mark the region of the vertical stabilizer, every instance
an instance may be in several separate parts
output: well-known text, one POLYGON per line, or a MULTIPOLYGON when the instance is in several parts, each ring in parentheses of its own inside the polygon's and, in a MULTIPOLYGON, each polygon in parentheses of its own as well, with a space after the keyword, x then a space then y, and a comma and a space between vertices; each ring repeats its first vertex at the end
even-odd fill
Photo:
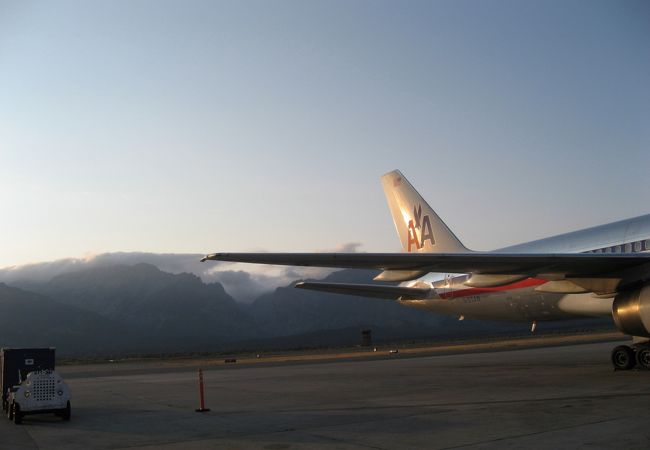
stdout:
POLYGON ((400 172, 396 170, 382 176, 381 180, 390 210, 403 248, 405 252, 436 253, 465 253, 469 251, 460 241, 400 172))

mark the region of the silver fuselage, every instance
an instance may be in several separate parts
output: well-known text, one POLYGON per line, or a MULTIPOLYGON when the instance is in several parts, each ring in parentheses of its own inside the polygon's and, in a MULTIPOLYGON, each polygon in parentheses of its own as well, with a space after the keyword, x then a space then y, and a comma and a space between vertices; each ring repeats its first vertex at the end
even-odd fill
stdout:
MULTIPOLYGON (((586 317, 611 316, 613 297, 603 298, 590 293, 578 294, 562 294, 539 292, 534 289, 545 281, 532 278, 509 285, 496 288, 471 288, 464 285, 468 275, 460 274, 450 274, 430 273, 417 280, 401 283, 405 286, 420 286, 424 284, 435 288, 436 295, 432 298, 419 300, 400 300, 400 304, 443 314, 478 319, 510 321, 536 321, 586 317)), ((503 253, 633 253, 650 251, 650 214, 634 218, 516 245, 496 250, 503 253)))

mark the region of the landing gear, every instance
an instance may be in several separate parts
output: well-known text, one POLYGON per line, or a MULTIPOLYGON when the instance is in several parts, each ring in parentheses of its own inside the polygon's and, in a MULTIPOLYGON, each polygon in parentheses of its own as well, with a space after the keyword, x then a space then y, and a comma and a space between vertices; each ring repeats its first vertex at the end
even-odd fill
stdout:
POLYGON ((636 362, 639 368, 646 370, 650 369, 650 347, 643 347, 638 349, 637 348, 636 357, 636 362))
POLYGON ((636 363, 635 354, 634 350, 630 347, 625 345, 621 345, 614 348, 611 354, 611 359, 615 370, 629 370, 633 368, 636 363))
POLYGON ((615 370, 629 370, 636 367, 643 370, 650 370, 650 341, 646 341, 641 343, 637 343, 632 346, 622 345, 614 348, 611 355, 611 359, 615 370))

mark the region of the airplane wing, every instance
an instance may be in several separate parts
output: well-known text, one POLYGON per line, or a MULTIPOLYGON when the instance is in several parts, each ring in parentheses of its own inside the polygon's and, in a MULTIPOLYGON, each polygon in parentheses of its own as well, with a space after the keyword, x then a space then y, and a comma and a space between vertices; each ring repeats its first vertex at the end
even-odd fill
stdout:
POLYGON ((386 299, 417 299, 426 298, 434 289, 428 288, 405 287, 376 284, 360 284, 338 283, 316 282, 301 282, 296 284, 296 288, 320 291, 342 294, 356 295, 386 299))
POLYGON ((645 253, 627 254, 600 254, 586 253, 554 254, 531 254, 480 252, 470 253, 216 253, 205 256, 201 261, 212 260, 261 264, 345 268, 424 271, 442 273, 507 274, 524 274, 530 276, 545 274, 561 275, 567 277, 607 278, 643 266, 650 267, 650 254, 645 253))

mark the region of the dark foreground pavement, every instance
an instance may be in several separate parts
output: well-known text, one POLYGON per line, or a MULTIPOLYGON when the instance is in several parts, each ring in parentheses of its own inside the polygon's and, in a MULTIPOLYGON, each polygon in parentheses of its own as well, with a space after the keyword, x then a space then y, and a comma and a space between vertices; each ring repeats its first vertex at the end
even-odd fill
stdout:
POLYGON ((101 372, 85 374, 72 367, 61 368, 73 392, 73 419, 67 424, 52 416, 29 416, 21 427, 0 419, 0 448, 14 449, 163 448, 201 449, 205 448, 280 449, 323 448, 365 448, 386 449, 409 448, 529 448, 650 449, 650 372, 613 372, 608 355, 615 342, 531 349, 412 358, 398 356, 392 359, 242 367, 224 366, 205 372, 207 406, 213 410, 208 413, 197 413, 196 373, 193 369, 132 374, 101 372))

